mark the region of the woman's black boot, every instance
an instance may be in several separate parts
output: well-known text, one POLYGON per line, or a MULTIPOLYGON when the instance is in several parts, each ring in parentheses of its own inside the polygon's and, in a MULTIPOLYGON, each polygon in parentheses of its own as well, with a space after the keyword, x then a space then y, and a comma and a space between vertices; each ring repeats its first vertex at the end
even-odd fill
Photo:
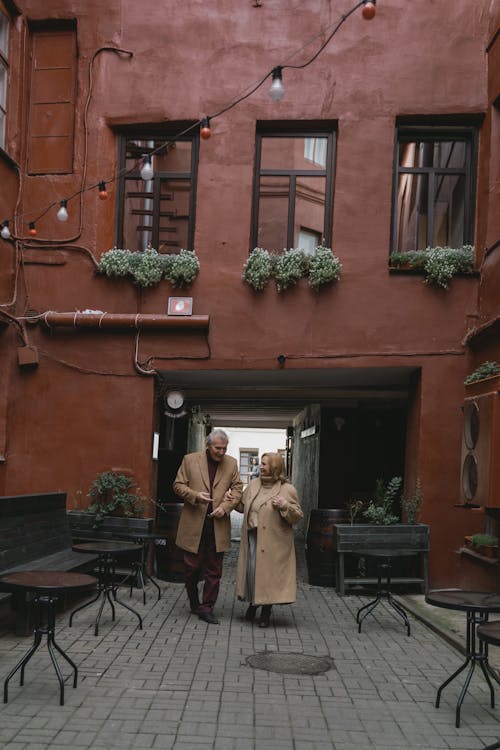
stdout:
POLYGON ((272 605, 264 605, 262 607, 261 616, 259 622, 259 627, 264 628, 269 628, 272 605))
POLYGON ((245 614, 245 620, 250 621, 248 622, 253 622, 255 618, 257 609, 257 606, 253 605, 249 605, 249 606, 245 614))

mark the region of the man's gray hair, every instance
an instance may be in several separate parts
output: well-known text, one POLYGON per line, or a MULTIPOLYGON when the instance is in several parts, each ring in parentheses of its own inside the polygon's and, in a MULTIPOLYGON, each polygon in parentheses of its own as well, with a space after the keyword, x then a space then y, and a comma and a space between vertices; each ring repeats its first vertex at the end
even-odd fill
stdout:
POLYGON ((229 438, 226 432, 221 429, 213 429, 208 435, 206 439, 206 444, 211 446, 213 440, 217 438, 223 440, 227 443, 229 443, 229 438))

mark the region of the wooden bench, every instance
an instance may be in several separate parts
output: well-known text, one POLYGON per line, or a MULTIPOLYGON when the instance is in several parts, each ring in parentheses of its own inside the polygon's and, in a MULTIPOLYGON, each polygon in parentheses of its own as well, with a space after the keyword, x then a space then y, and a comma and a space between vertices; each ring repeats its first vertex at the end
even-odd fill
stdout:
MULTIPOLYGON (((73 539, 66 511, 66 493, 54 492, 15 496, 0 496, 0 575, 9 572, 36 569, 42 570, 89 571, 94 567, 98 556, 83 556, 72 550, 73 539)), ((29 629, 30 600, 24 596, 0 593, 0 599, 4 601, 9 599, 15 614, 16 633, 25 634, 29 629)))

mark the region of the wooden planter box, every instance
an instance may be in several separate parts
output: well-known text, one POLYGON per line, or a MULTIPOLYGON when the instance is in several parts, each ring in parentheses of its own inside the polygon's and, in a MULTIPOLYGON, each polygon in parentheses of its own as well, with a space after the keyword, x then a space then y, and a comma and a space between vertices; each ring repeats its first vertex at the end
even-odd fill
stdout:
POLYGON ((105 516, 101 519, 97 520, 95 514, 88 513, 83 511, 67 511, 67 516, 74 543, 100 539, 117 539, 122 538, 128 534, 151 533, 153 525, 153 518, 122 517, 114 516, 105 516))
POLYGON ((404 524, 386 525, 364 524, 334 524, 333 543, 336 561, 336 589, 339 594, 344 594, 346 585, 373 584, 377 582, 376 576, 345 576, 345 555, 367 555, 371 552, 384 551, 390 551, 394 553, 394 563, 396 563, 398 551, 413 552, 415 556, 419 558, 419 569, 417 575, 391 575, 392 583, 403 584, 420 584, 424 593, 428 591, 428 576, 429 526, 425 524, 404 524))

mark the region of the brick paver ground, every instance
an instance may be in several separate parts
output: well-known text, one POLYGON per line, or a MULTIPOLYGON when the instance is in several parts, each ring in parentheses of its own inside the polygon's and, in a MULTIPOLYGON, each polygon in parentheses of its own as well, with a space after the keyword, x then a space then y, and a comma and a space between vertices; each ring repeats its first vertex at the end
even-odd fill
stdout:
MULTIPOLYGON (((133 596, 133 605, 144 615, 144 631, 138 630, 136 617, 118 607, 116 623, 112 623, 109 610, 105 610, 98 637, 93 637, 94 606, 78 614, 69 629, 67 613, 58 617, 57 640, 79 666, 79 683, 76 690, 67 680, 65 706, 59 706, 58 684, 46 648, 41 648, 27 667, 24 687, 14 680, 10 683, 9 704, 0 704, 0 746, 6 750, 149 748, 168 750, 355 750, 452 749, 478 750, 500 737, 500 709, 490 709, 488 690, 480 674, 474 674, 462 708, 462 727, 455 729, 455 705, 462 682, 458 680, 445 689, 439 710, 434 707, 436 688, 463 661, 460 653, 423 623, 411 617, 411 637, 384 603, 373 617, 367 618, 359 635, 355 622, 355 612, 367 599, 356 595, 339 597, 333 589, 309 586, 300 565, 298 602, 294 605, 274 608, 271 628, 262 630, 244 621, 245 605, 234 600, 236 543, 226 562, 217 612, 221 625, 209 626, 190 613, 182 585, 163 582, 160 602, 151 586, 145 607, 138 591, 133 596), (248 666, 246 657, 268 651, 333 657, 332 669, 316 676, 273 673, 248 666)), ((7 674, 31 642, 5 631, 0 638, 0 680, 7 674)))

